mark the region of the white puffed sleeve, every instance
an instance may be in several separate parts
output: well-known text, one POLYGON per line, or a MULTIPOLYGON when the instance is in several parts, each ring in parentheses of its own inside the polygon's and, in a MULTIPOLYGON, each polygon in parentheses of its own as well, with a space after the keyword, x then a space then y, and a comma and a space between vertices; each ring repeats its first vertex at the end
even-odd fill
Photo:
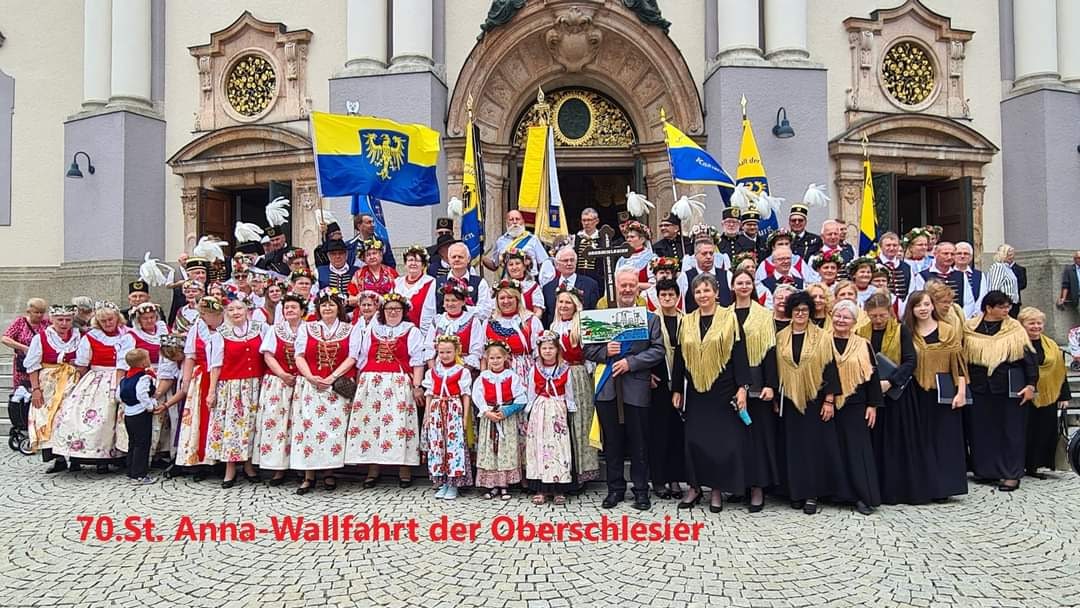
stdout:
POLYGON ((433 384, 434 386, 433 377, 433 370, 429 370, 431 369, 425 371, 423 379, 421 385, 424 390, 425 395, 433 395, 433 384))
POLYGON ((529 346, 530 350, 530 356, 536 357, 538 345, 538 339, 543 331, 543 327, 539 319, 534 315, 529 315, 527 322, 529 324, 530 336, 530 342, 529 346))
POLYGON ((416 367, 424 366, 427 360, 426 358, 427 348, 426 348, 423 335, 419 329, 414 326, 408 330, 407 339, 407 344, 409 356, 409 366, 416 367))
POLYGON ((363 368, 368 356, 368 352, 370 349, 373 327, 363 328, 358 325, 354 326, 349 338, 349 350, 350 356, 357 362, 356 365, 358 372, 363 368))
POLYGON ((28 346, 28 350, 24 358, 23 363, 27 373, 38 371, 42 368, 42 359, 43 353, 41 341, 41 334, 37 333, 32 338, 28 346))
POLYGON ((268 331, 263 335, 260 347, 260 352, 263 353, 275 354, 277 349, 277 337, 275 331, 268 331))
POLYGON ((224 339, 220 333, 215 332, 211 336, 210 340, 206 347, 208 366, 211 369, 223 367, 224 339))
MULTIPOLYGON (((302 358, 305 354, 309 336, 308 331, 308 322, 302 322, 298 328, 294 342, 294 358, 297 359, 302 358)), ((275 340, 275 351, 271 351, 276 353, 276 337, 275 340)), ((264 340, 264 353, 265 351, 265 346, 266 342, 264 340)), ((273 332, 271 332, 270 336, 273 336, 273 332)))
POLYGON ((76 352, 75 363, 77 367, 88 367, 91 359, 91 347, 88 335, 84 335, 80 339, 76 352))
POLYGON ((483 325, 480 320, 474 317, 470 322, 470 334, 469 349, 467 353, 463 353, 463 360, 466 365, 474 368, 479 369, 483 355, 484 337, 484 332, 483 325))
POLYGON ((119 339, 116 348, 117 367, 119 368, 121 363, 125 365, 124 369, 127 369, 125 356, 130 352, 136 348, 136 344, 133 332, 128 332, 119 339))
POLYGON ((482 413, 488 409, 488 407, 484 395, 483 373, 481 373, 471 387, 471 395, 473 404, 477 411, 482 413))
POLYGON ((544 309, 546 308, 543 296, 542 287, 538 285, 537 288, 532 291, 531 298, 531 302, 526 303, 531 310, 537 308, 544 309))
POLYGON ((494 309, 495 304, 491 288, 486 279, 481 279, 478 286, 475 300, 475 304, 473 308, 475 315, 482 319, 488 319, 491 315, 494 309))
POLYGON ((419 322, 419 327, 422 336, 426 336, 433 323, 433 321, 437 313, 436 304, 436 282, 433 278, 427 289, 426 295, 423 302, 419 322))
POLYGON ((194 358, 196 351, 196 337, 202 324, 201 320, 197 319, 190 328, 186 336, 184 350, 185 357, 190 358, 194 358))
POLYGON ((468 368, 463 368, 459 386, 463 395, 471 395, 472 375, 468 368))
POLYGON ((438 336, 438 330, 435 322, 433 322, 424 333, 424 347, 425 351, 424 356, 424 360, 433 360, 436 355, 436 340, 438 336))
POLYGON ((160 357, 157 369, 157 377, 161 380, 179 380, 181 373, 181 371, 177 363, 166 357, 160 357))

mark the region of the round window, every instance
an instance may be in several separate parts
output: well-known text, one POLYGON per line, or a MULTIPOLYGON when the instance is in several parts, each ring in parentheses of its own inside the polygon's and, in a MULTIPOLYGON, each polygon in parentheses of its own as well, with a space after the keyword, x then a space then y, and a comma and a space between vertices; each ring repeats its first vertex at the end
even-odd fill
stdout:
POLYGON ((936 85, 936 77, 934 63, 929 53, 922 46, 910 41, 901 41, 889 48, 883 58, 881 66, 881 81, 887 93, 897 102, 906 106, 918 106, 931 97, 936 85))
POLYGON ((248 55, 235 62, 226 79, 226 93, 228 101, 233 110, 243 116, 252 117, 264 112, 271 104, 276 93, 276 75, 272 65, 266 58, 258 55, 248 55))

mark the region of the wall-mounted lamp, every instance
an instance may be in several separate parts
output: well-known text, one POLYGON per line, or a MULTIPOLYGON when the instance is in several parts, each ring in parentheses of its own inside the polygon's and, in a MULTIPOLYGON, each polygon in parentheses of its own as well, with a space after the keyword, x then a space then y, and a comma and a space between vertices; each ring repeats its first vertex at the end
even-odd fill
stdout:
POLYGON ((788 120, 785 107, 779 107, 777 114, 776 123, 772 129, 773 135, 778 138, 783 139, 794 137, 795 133, 788 120), (781 120, 781 113, 783 117, 781 120))
POLYGON ((84 176, 77 163, 77 159, 80 154, 86 157, 88 167, 88 171, 92 176, 95 172, 95 169, 88 154, 83 151, 77 151, 73 157, 73 160, 66 174, 66 177, 75 178, 83 178, 84 176))

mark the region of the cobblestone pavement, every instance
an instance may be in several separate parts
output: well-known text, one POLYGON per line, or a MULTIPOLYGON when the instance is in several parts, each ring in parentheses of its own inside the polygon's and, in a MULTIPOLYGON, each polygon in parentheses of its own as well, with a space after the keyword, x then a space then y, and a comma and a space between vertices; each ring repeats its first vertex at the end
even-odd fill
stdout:
POLYGON ((338 491, 295 496, 292 485, 275 488, 243 482, 230 490, 221 490, 217 481, 163 480, 152 486, 132 486, 122 475, 87 472, 44 475, 42 462, 6 451, 0 458, 0 549, 10 560, 0 572, 0 604, 11 606, 182 606, 224 608, 235 606, 653 606, 976 606, 997 607, 1076 606, 1080 601, 1080 479, 1069 472, 1045 481, 1025 480, 1021 491, 1003 495, 985 486, 971 486, 969 495, 942 505, 882 508, 875 516, 862 517, 849 508, 829 506, 812 518, 773 500, 762 513, 749 515, 741 504, 729 504, 721 515, 701 509, 677 512, 673 501, 654 501, 653 510, 641 515, 624 503, 609 512, 599 508, 599 486, 563 507, 535 506, 519 495, 509 502, 489 502, 471 494, 452 502, 438 501, 426 486, 402 490, 390 481, 370 491, 344 479, 338 491), (250 542, 177 541, 172 538, 184 514, 196 521, 250 521, 269 529, 269 516, 351 514, 365 520, 375 513, 390 521, 419 520, 420 542, 295 542, 262 535, 250 542), (605 515, 645 522, 679 521, 704 524, 698 542, 495 542, 488 527, 495 516, 520 514, 532 522, 594 521, 605 515), (118 534, 124 534, 123 521, 128 515, 151 516, 163 541, 154 543, 95 539, 96 519, 87 541, 80 541, 79 515, 115 517, 118 534), (476 542, 439 543, 426 538, 428 526, 445 513, 451 520, 483 522, 476 542))

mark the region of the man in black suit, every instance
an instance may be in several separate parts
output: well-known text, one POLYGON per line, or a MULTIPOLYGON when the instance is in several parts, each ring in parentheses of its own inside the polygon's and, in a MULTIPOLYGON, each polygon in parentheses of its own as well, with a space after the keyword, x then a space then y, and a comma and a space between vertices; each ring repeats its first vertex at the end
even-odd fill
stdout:
POLYGON ((1073 258, 1073 264, 1066 267, 1062 272, 1061 287, 1061 291, 1057 303, 1058 307, 1067 306, 1076 309, 1080 300, 1080 251, 1074 251, 1073 258))
POLYGON ((555 259, 556 276, 542 287, 545 309, 542 318, 543 326, 550 327, 554 315, 557 287, 564 283, 581 291, 583 296, 582 306, 586 309, 594 309, 600 297, 600 288, 596 281, 585 275, 576 272, 577 260, 577 253, 571 247, 565 247, 556 252, 555 259))
POLYGON ((669 257, 677 259, 681 263, 684 257, 693 253, 691 240, 681 233, 681 219, 671 212, 665 218, 661 219, 658 225, 662 238, 653 243, 653 252, 660 257, 669 257))
POLYGON ((694 243, 694 251, 695 267, 689 269, 678 276, 677 281, 680 288, 680 292, 684 294, 684 303, 686 314, 692 313, 698 306, 690 290, 691 285, 695 277, 701 274, 712 274, 717 280, 718 286, 717 301, 720 306, 729 306, 733 301, 733 295, 730 289, 730 280, 726 269, 717 269, 715 265, 716 247, 709 234, 704 234, 694 243))
POLYGON ((809 209, 807 205, 802 203, 791 204, 788 221, 792 237, 791 246, 792 252, 804 260, 808 260, 820 250, 823 244, 820 236, 806 230, 809 209))

